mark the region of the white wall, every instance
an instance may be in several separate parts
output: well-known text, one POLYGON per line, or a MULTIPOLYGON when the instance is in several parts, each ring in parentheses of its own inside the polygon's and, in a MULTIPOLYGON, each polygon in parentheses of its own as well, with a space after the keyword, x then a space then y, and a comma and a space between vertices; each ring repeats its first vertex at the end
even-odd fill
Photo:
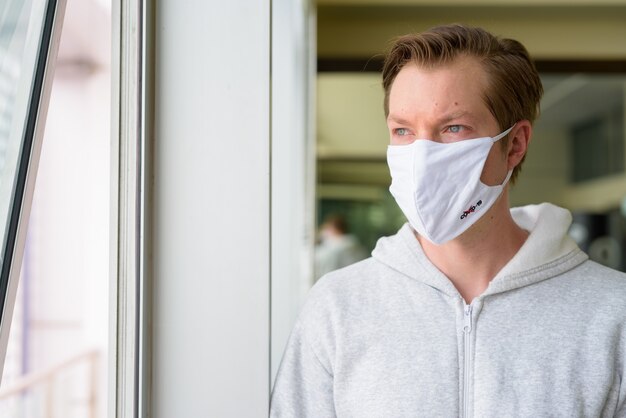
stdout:
POLYGON ((315 80, 314 15, 308 0, 274 0, 272 4, 272 102, 271 106, 272 132, 271 241, 271 379, 273 383, 287 341, 299 310, 314 279, 312 269, 314 233, 315 158, 314 119, 312 115, 314 107, 313 89, 315 80))
POLYGON ((154 260, 152 407, 153 417, 266 417, 269 404, 270 274, 270 2, 239 0, 235 2, 162 0, 158 4, 156 20, 156 56, 153 238, 154 260))

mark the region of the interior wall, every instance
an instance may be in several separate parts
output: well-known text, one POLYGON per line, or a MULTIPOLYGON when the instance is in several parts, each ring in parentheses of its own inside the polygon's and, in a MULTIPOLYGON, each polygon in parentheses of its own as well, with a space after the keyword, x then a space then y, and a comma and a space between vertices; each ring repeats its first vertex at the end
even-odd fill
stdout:
POLYGON ((331 158, 371 158, 384 159, 386 147, 388 140, 388 132, 383 111, 383 93, 379 73, 320 73, 317 78, 317 153, 318 159, 331 158))
POLYGON ((273 384, 288 339, 299 311, 314 280, 312 263, 313 255, 315 206, 314 201, 315 179, 315 126, 312 122, 315 78, 314 67, 315 16, 309 0, 274 0, 272 7, 272 35, 271 160, 271 368, 271 380, 273 384))
POLYGON ((569 166, 568 139, 567 132, 561 128, 552 130, 536 131, 533 136, 520 174, 515 185, 510 188, 510 206, 518 206, 537 203, 551 202, 561 206, 565 203, 562 197, 561 192, 568 182, 569 178, 569 166))
POLYGON ((270 382, 270 109, 270 3, 250 0, 189 2, 162 0, 156 12, 155 113, 153 239, 153 319, 152 409, 154 417, 267 417, 270 382))

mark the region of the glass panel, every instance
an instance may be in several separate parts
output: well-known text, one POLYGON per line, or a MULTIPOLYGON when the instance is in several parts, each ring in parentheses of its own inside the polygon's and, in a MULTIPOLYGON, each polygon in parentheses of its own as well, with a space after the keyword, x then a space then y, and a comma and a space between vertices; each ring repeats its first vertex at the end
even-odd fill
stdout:
POLYGON ((64 0, 4 0, 0 5, 0 234, 3 238, 0 262, 0 358, 0 372, 4 360, 9 329, 17 285, 29 214, 45 117, 52 70, 48 68, 50 58, 58 43, 58 32, 53 29, 59 25, 57 10, 63 10, 64 0))
POLYGON ((46 1, 38 0, 9 0, 0 4, 0 220, 1 236, 5 236, 6 224, 17 172, 18 160, 24 138, 29 107, 39 49, 45 11, 46 1))

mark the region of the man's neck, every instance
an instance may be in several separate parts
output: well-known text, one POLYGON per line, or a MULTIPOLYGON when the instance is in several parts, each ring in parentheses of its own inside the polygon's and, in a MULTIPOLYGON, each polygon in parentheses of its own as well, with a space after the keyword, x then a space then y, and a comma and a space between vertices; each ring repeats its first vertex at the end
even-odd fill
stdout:
POLYGON ((476 297, 483 293, 491 281, 495 276, 519 250, 528 236, 528 232, 519 227, 512 219, 508 205, 508 196, 504 193, 498 200, 480 220, 459 237, 442 245, 436 245, 421 237, 417 237, 426 255, 432 263, 450 279, 466 302, 470 303, 476 297))

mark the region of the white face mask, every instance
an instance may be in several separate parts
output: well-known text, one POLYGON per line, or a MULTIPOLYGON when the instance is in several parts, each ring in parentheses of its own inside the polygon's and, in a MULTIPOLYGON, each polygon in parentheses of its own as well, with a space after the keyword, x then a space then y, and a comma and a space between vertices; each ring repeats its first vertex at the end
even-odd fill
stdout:
POLYGON ((496 136, 464 140, 451 143, 442 143, 429 140, 417 140, 408 145, 389 145, 387 153, 387 159, 392 178, 390 191, 411 225, 421 236, 436 244, 442 244, 459 236, 478 220, 495 203, 513 172, 509 171, 503 183, 495 186, 484 185, 480 180, 484 165, 493 144, 511 131, 512 127, 496 136))

